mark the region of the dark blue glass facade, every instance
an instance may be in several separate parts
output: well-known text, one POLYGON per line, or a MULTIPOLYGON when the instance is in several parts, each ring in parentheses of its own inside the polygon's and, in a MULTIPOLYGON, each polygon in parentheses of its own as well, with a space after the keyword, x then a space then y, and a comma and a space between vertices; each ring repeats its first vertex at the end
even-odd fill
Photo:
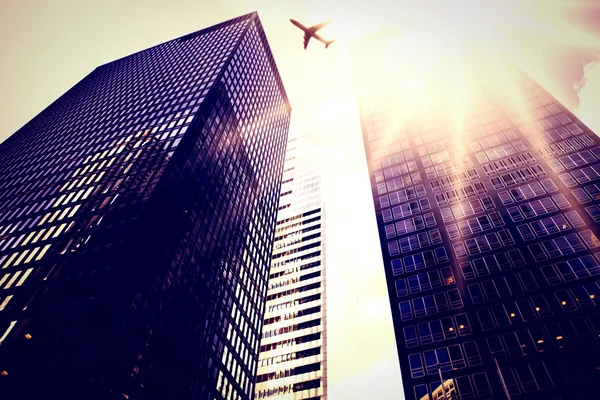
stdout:
POLYGON ((5 399, 61 398, 66 399, 250 399, 253 393, 273 239, 291 109, 257 13, 252 13, 165 43, 99 67, 0 145, 0 398, 5 399))
MULTIPOLYGON (((451 121, 454 104, 430 103, 422 113, 405 113, 410 95, 398 103, 393 84, 399 77, 391 66, 358 67, 365 60, 392 59, 378 53, 378 37, 354 48, 356 90, 394 324, 406 399, 563 399, 596 398, 600 367, 600 189, 600 139, 537 83, 519 71, 514 93, 480 88, 474 92, 461 116, 464 125, 458 131, 451 121)), ((458 102, 462 94, 456 91, 453 101, 458 102)))

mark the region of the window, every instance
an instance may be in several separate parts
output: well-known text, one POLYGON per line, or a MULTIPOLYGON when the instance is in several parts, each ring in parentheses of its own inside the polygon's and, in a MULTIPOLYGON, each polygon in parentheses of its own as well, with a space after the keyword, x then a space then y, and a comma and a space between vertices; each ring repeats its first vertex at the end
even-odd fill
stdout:
POLYGON ((505 368, 500 368, 500 374, 501 374, 508 391, 511 396, 517 395, 521 394, 520 385, 517 379, 513 368, 507 367, 505 368))
POLYGON ((415 326, 410 325, 412 326, 408 326, 403 329, 406 347, 408 348, 412 347, 416 347, 418 346, 417 333, 415 327, 415 326))
POLYGON ((399 303, 400 313, 402 322, 403 321, 413 320, 413 315, 410 301, 404 301, 399 303))
POLYGON ((455 309, 463 307, 458 289, 452 289, 445 292, 437 293, 414 299, 407 305, 403 305, 405 302, 400 303, 401 309, 401 313, 406 319, 406 320, 414 318, 420 318, 425 316, 434 315, 449 310, 451 308, 455 309), (412 314, 410 311, 411 305, 412 303, 412 314), (402 307, 406 307, 403 310, 402 307))
POLYGON ((448 258, 446 251, 444 247, 439 247, 435 249, 434 248, 434 252, 437 263, 442 264, 440 263, 448 262, 449 259, 448 258))
MULTIPOLYGON (((492 312, 497 323, 500 327, 510 326, 512 322, 511 323, 511 318, 509 318, 507 311, 505 308, 507 305, 510 306, 510 302, 505 305, 501 305, 493 306, 492 308, 492 312)), ((516 317, 516 313, 511 313, 514 314, 516 317)))
POLYGON ((473 279, 477 277, 477 275, 470 261, 466 261, 459 264, 459 266, 465 280, 468 280, 473 279))
POLYGON ((534 180, 542 176, 547 175, 539 165, 536 165, 529 168, 526 168, 514 171, 496 178, 492 178, 491 181, 494 187, 497 189, 510 186, 531 180, 534 180))
POLYGON ((490 309, 484 308, 485 309, 480 309, 476 311, 480 326, 483 331, 486 331, 491 330, 497 328, 497 325, 491 314, 490 309))
POLYGON ((497 194, 503 204, 510 204, 514 202, 513 198, 512 198, 508 192, 504 191, 501 191, 497 193, 497 194))
POLYGON ((568 201, 562 193, 558 193, 560 194, 553 195, 552 198, 561 210, 568 208, 572 207, 571 206, 570 202, 568 201))
POLYGON ((519 208, 526 219, 532 218, 537 216, 541 216, 547 214, 557 211, 558 209, 552 199, 546 197, 544 198, 520 205, 519 208))
POLYGON ((407 295, 408 293, 407 287, 405 279, 399 279, 395 281, 395 285, 397 297, 403 297, 407 295))
POLYGON ((563 166, 558 160, 554 159, 551 159, 547 160, 548 163, 554 172, 559 172, 564 171, 565 168, 563 166))
POLYGON ((511 208, 507 208, 507 212, 508 212, 510 217, 513 222, 518 222, 523 220, 525 218, 518 207, 509 207, 511 208))
POLYGON ((458 345, 453 345, 451 346, 438 348, 434 350, 424 351, 423 356, 425 363, 428 376, 429 375, 438 375, 440 371, 442 372, 446 372, 457 369, 461 369, 466 367, 465 359, 461 347, 458 345))
POLYGON ((600 164, 589 166, 590 167, 585 167, 579 170, 573 170, 571 173, 572 177, 580 184, 590 182, 596 180, 600 178, 600 164))
POLYGON ((515 202, 517 202, 535 197, 545 194, 546 191, 540 182, 534 182, 529 184, 528 184, 515 188, 509 190, 510 198, 515 202))
MULTIPOLYGON (((574 234, 568 235, 545 241, 540 244, 536 243, 529 245, 529 249, 533 257, 538 261, 542 261, 550 258, 554 258, 566 255, 583 250, 586 248, 578 235, 574 234)), ((590 241, 591 238, 587 237, 590 241)))
POLYGON ((503 342, 499 336, 494 336, 486 338, 486 342, 489 350, 492 357, 501 360, 507 357, 504 347, 503 342))
POLYGON ((427 251, 420 253, 414 254, 410 256, 403 257, 402 260, 406 272, 411 272, 449 261, 444 247, 440 247, 431 251, 427 251))
POLYGON ((415 399, 429 399, 429 392, 426 384, 419 384, 419 385, 415 385, 414 388, 415 399))
POLYGON ((565 168, 568 169, 589 164, 596 161, 597 159, 589 150, 582 151, 565 156, 558 159, 565 168))
MULTIPOLYGON (((418 234, 398 239, 398 243, 400 247, 400 252, 405 253, 409 252, 430 246, 432 243, 430 237, 431 232, 425 232, 418 234)), ((395 255, 394 253, 389 255, 395 255)))
POLYGON ((485 298, 482 290, 480 284, 472 284, 467 287, 470 298, 473 304, 477 304, 485 302, 485 298))
POLYGON ((523 240, 527 241, 535 238, 535 235, 532 230, 528 224, 524 224, 524 225, 517 226, 517 229, 523 240))
POLYGON ((563 347, 566 341, 566 336, 564 332, 559 323, 551 323, 545 325, 545 329, 547 332, 551 342, 557 347, 563 347))
MULTIPOLYGON (((395 226, 395 230, 399 236, 401 235, 413 232, 424 228, 425 224, 422 216, 418 216, 416 217, 396 222, 395 226)), ((387 233, 387 226, 386 228, 386 235, 387 233)))
MULTIPOLYGON (((429 322, 425 322, 418 325, 419 338, 421 345, 432 343, 434 341, 432 332, 432 328, 429 322)), ((434 327, 434 332, 437 327, 438 334, 442 334, 443 339, 443 335, 441 325, 437 319, 434 323, 432 320, 434 327)))
POLYGON ((455 254, 457 258, 463 258, 467 256, 467 251, 465 247, 465 244, 461 242, 457 242, 459 243, 453 243, 452 246, 455 254))
POLYGON ((530 393, 551 388, 554 386, 543 361, 539 361, 531 364, 527 364, 517 365, 514 369, 520 384, 524 393, 530 393))
POLYGON ((446 292, 446 293, 452 309, 458 309, 463 307, 463 302, 458 289, 451 289, 446 292))
POLYGON ((450 209, 448 208, 447 208, 440 209, 440 211, 442 216, 442 220, 445 222, 448 222, 454 220, 454 217, 450 209))
POLYGON ((457 204, 451 207, 452 212, 457 220, 458 219, 478 213, 485 210, 490 210, 495 208, 493 202, 489 196, 482 197, 484 198, 469 201, 471 202, 457 204))
POLYGON ((526 270, 518 273, 518 276, 520 280, 522 287, 527 291, 532 291, 538 289, 539 287, 531 271, 530 270, 526 270))
POLYGON ((489 275, 501 271, 508 270, 514 266, 516 267, 524 265, 525 262, 521 254, 518 250, 512 250, 508 252, 503 252, 481 258, 479 258, 460 264, 461 267, 466 279, 471 279, 475 277, 480 277, 489 275))
POLYGON ((556 285, 561 283, 561 277, 557 272, 554 267, 555 266, 550 265, 552 266, 545 266, 541 268, 542 273, 547 282, 550 286, 556 285))
POLYGON ((600 247, 600 242, 593 232, 592 231, 588 229, 588 230, 581 231, 580 230, 579 235, 583 240, 589 249, 600 247))
MULTIPOLYGON (((574 211, 569 211, 564 214, 567 218, 572 226, 576 228, 578 228, 586 225, 585 223, 578 213, 579 212, 572 210, 574 211)), ((566 225, 567 224, 563 224, 563 229, 566 225)))
POLYGON ((499 232, 478 236, 474 238, 466 239, 463 246, 461 248, 462 243, 456 243, 452 245, 458 258, 464 257, 464 246, 470 255, 476 255, 485 252, 514 244, 514 241, 508 230, 504 230, 499 232))
POLYGON ((482 360, 476 343, 474 341, 470 341, 463 344, 462 345, 467 362, 470 367, 476 366, 482 364, 482 360))
POLYGON ((423 197, 426 193, 423 185, 419 185, 414 188, 409 188, 405 189, 389 194, 390 204, 393 205, 416 199, 418 197, 423 197))
POLYGON ((417 353, 409 355, 409 364, 412 378, 419 378, 425 376, 422 359, 421 360, 421 355, 420 353, 417 353))
POLYGON ((392 260, 391 263, 393 274, 395 276, 400 275, 404 273, 402 262, 400 259, 394 259, 396 260, 392 260))
POLYGON ((577 184, 570 173, 567 173, 559 175, 559 177, 564 184, 568 187, 572 187, 577 185, 577 184))
POLYGON ((396 236, 396 232, 394 228, 394 225, 386 225, 385 228, 386 238, 388 238, 388 239, 396 236))
MULTIPOLYGON (((523 257, 519 249, 514 249, 506 252, 506 254, 510 260, 511 264, 515 267, 520 267, 526 265, 525 259, 523 257)), ((496 254, 495 256, 497 259, 500 254, 496 254)))
MULTIPOLYGON (((412 203, 403 204, 392 208, 392 212, 394 220, 399 220, 408 217, 421 211, 420 202, 410 202, 412 203)), ((384 218, 384 222, 387 222, 384 218)))
POLYGON ((409 161, 411 162, 399 164, 386 169, 382 172, 385 176, 385 179, 394 178, 401 175, 408 174, 409 172, 413 172, 417 170, 417 164, 413 161, 409 161))
POLYGON ((507 159, 500 160, 487 164, 481 165, 488 176, 496 173, 500 173, 510 169, 517 168, 527 164, 535 162, 535 158, 528 152, 522 154, 518 154, 507 158, 507 159))
MULTIPOLYGON (((485 156, 487 156, 487 159, 492 160, 502 158, 506 156, 511 155, 519 151, 525 151, 526 149, 520 141, 518 141, 513 144, 509 143, 489 149, 484 151, 485 156)), ((488 160, 484 160, 484 162, 488 160)))
POLYGON ((600 222, 600 207, 597 205, 593 205, 585 208, 586 211, 595 222, 600 222))
POLYGON ((537 237, 541 237, 553 234, 558 232, 565 231, 571 229, 571 227, 563 215, 559 213, 559 215, 552 217, 544 218, 540 220, 532 222, 529 225, 537 237))
POLYGON ((455 322, 455 324, 458 328, 458 333, 459 331, 460 336, 467 336, 473 333, 471 327, 470 322, 467 315, 465 314, 458 314, 453 317, 455 322))
POLYGON ((458 223, 458 228, 463 236, 477 233, 497 227, 504 225, 504 221, 498 212, 492 212, 490 214, 475 218, 464 221, 458 223))
MULTIPOLYGON (((444 286, 444 281, 440 275, 440 271, 435 270, 429 272, 408 277, 407 279, 410 292, 412 294, 418 293, 437 288, 444 286)), ((442 270, 444 270, 451 275, 451 270, 448 266, 442 270)), ((452 276, 452 278, 452 284, 454 281, 452 276)))
POLYGON ((583 342, 595 342, 597 336, 589 323, 587 318, 583 317, 584 318, 580 318, 572 319, 570 322, 572 326, 574 331, 578 337, 579 340, 583 342))
POLYGON ((591 201, 589 198, 596 200, 600 200, 600 184, 593 184, 584 187, 585 190, 589 196, 587 201, 581 201, 579 202, 583 204, 583 203, 591 201))
POLYGON ((425 224, 428 227, 432 227, 436 225, 436 221, 434 216, 433 213, 427 213, 423 216, 425 224))
POLYGON ((379 196, 379 202, 380 208, 390 207, 389 195, 379 196))
POLYGON ((553 313, 544 295, 539 295, 537 296, 533 296, 529 299, 529 303, 531 307, 535 310, 535 314, 540 318, 551 317, 553 313))
POLYGON ((435 193, 444 189, 448 189, 457 186, 462 186, 466 183, 470 181, 478 179, 479 175, 475 169, 470 170, 453 175, 447 176, 443 178, 431 181, 430 183, 432 188, 435 193))
POLYGON ((389 209, 386 209, 382 210, 382 219, 384 223, 390 222, 393 221, 394 217, 393 219, 392 211, 389 209))

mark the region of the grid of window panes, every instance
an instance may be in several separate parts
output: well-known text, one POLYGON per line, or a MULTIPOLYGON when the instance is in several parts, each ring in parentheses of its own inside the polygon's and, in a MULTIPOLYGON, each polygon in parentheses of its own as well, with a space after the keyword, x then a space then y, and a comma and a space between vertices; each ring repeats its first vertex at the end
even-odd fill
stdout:
POLYGON ((164 398, 207 398, 248 399, 252 397, 268 274, 290 113, 290 107, 257 14, 252 13, 165 43, 99 67, 1 145, 0 182, 0 390, 3 398, 39 398, 41 393, 70 398, 101 396, 164 398))
POLYGON ((456 133, 449 111, 452 104, 431 104, 427 112, 398 121, 400 106, 376 88, 391 76, 375 77, 355 76, 364 141, 367 154, 406 397, 417 399, 455 399, 593 398, 599 370, 600 302, 600 247, 598 223, 600 219, 600 139, 537 84, 523 75, 518 85, 522 103, 505 94, 480 90, 470 100, 471 107, 465 111, 465 130, 456 133))
POLYGON ((258 366, 255 393, 255 399, 269 399, 282 398, 322 400, 327 399, 327 351, 325 273, 324 206, 321 197, 321 157, 318 152, 319 137, 305 133, 288 141, 282 184, 282 191, 270 273, 258 366))

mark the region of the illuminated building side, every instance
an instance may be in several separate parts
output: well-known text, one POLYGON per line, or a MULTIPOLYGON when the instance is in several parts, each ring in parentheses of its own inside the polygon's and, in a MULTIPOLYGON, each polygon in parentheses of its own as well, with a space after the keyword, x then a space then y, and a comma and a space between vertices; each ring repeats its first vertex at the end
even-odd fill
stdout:
POLYGON ((327 399, 327 369, 325 271, 324 205, 321 194, 321 172, 318 154, 318 138, 307 134, 289 140, 284 168, 281 197, 270 273, 258 366, 255 399, 327 399))
POLYGON ((406 399, 564 399, 597 397, 600 366, 600 232, 600 139, 542 87, 498 55, 460 45, 461 57, 448 45, 447 54, 430 54, 422 58, 398 46, 393 34, 366 39, 353 48, 352 62, 364 140, 406 399))
POLYGON ((289 103, 257 13, 251 13, 164 43, 99 67, 0 145, 0 396, 3 400, 53 398, 68 399, 252 399, 270 262, 290 116, 289 103))

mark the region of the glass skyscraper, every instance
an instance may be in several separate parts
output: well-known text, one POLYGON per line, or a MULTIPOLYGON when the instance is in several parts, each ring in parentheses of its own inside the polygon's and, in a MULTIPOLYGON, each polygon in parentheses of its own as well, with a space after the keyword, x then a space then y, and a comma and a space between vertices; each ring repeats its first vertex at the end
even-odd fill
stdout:
POLYGON ((597 381, 600 377, 600 206, 600 139, 541 86, 497 55, 471 49, 447 63, 440 53, 421 58, 395 47, 399 36, 382 34, 355 45, 352 58, 357 97, 392 311, 406 399, 577 399, 598 397, 597 381))
POLYGON ((322 175, 319 136, 307 133, 289 139, 284 168, 278 218, 270 274, 258 366, 255 399, 299 399, 323 400, 327 399, 327 353, 325 237, 325 209, 321 191, 322 175))
POLYGON ((290 115, 289 102, 256 12, 198 31, 99 67, 0 145, 0 399, 249 399, 253 397, 262 322, 290 115))

